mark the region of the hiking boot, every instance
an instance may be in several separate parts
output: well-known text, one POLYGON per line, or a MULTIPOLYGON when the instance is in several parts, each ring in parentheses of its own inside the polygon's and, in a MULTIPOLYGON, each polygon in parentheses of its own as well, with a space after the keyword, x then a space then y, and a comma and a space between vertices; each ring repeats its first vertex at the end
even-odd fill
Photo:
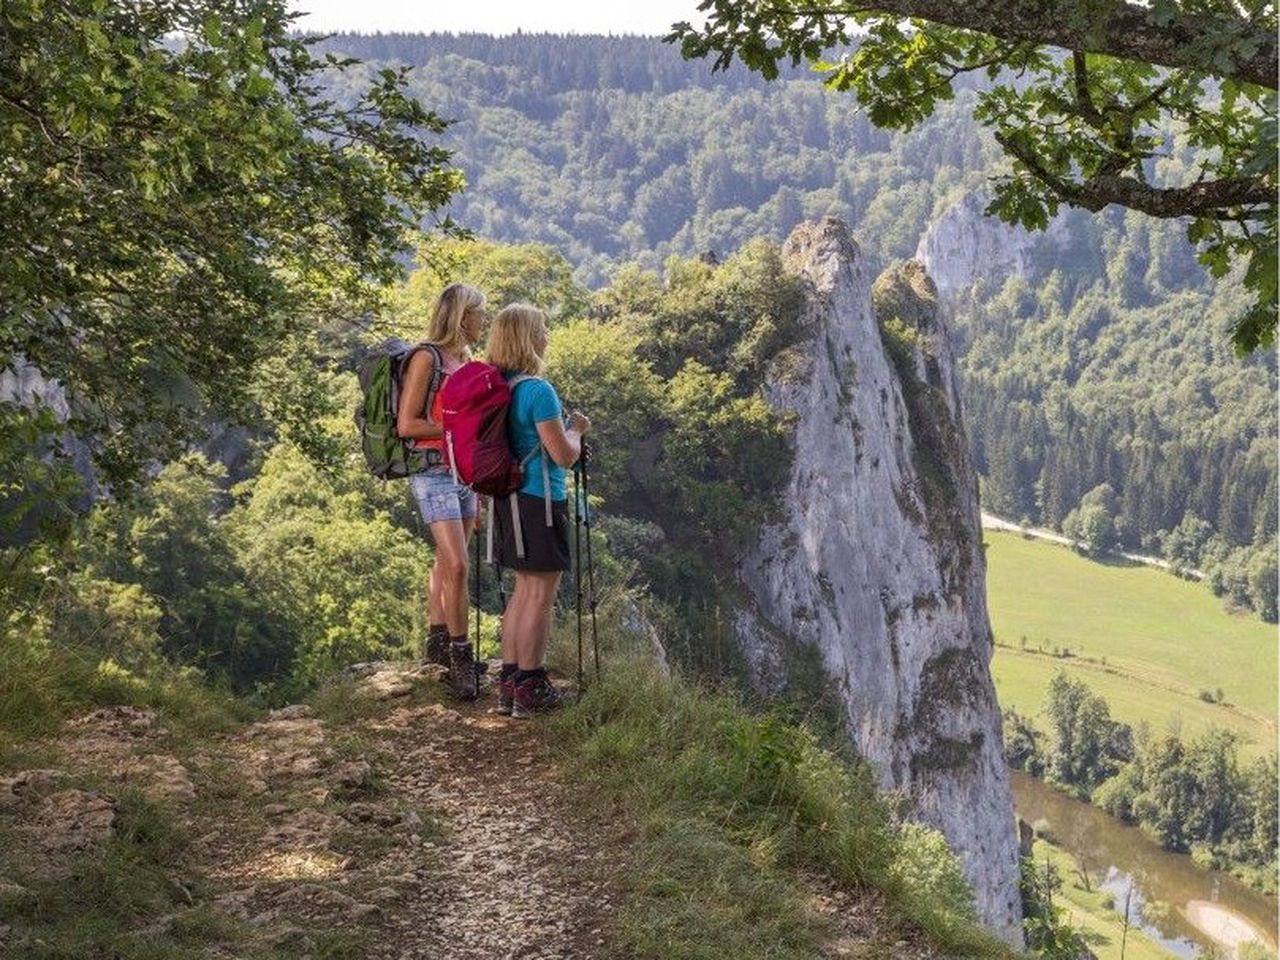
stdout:
POLYGON ((491 712, 503 715, 512 715, 515 690, 514 674, 504 679, 500 678, 496 681, 497 697, 497 703, 491 712))
POLYGON ((563 696, 543 673, 515 685, 511 713, 512 718, 528 719, 539 713, 545 713, 563 706, 563 696))
POLYGON ((448 677, 454 693, 461 700, 475 700, 478 695, 478 678, 480 672, 474 659, 470 642, 464 642, 451 641, 450 646, 449 672, 448 677))
POLYGON ((424 659, 426 663, 439 665, 448 668, 450 664, 450 641, 447 633, 442 634, 429 634, 426 641, 424 659))

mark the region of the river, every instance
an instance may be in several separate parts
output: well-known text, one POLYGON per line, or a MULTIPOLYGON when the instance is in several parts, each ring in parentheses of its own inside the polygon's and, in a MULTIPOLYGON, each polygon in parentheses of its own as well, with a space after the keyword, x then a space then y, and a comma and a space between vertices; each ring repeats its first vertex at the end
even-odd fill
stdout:
POLYGON ((1113 894, 1118 911, 1122 911, 1127 889, 1132 882, 1131 921, 1176 956, 1191 959, 1201 947, 1230 947, 1254 930, 1273 951, 1280 915, 1276 900, 1255 891, 1226 873, 1199 868, 1186 856, 1167 852, 1136 828, 1121 823, 1098 808, 1070 797, 1015 769, 1012 775, 1015 810, 1028 823, 1046 820, 1055 843, 1084 863, 1093 887, 1113 894), (1169 905, 1167 911, 1150 906, 1155 900, 1169 905), (1210 938, 1209 929, 1216 933, 1216 941, 1210 938))

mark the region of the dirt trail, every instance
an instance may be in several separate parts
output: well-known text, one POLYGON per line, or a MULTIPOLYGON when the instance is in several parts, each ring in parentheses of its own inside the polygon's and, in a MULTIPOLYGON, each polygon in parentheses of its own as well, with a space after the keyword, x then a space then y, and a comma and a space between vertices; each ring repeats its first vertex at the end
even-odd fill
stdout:
MULTIPOLYGON (((359 956, 402 960, 498 958, 594 960, 602 955, 618 896, 609 881, 618 863, 606 851, 617 848, 617 838, 581 815, 552 771, 547 740, 540 725, 488 713, 493 698, 451 707, 437 701, 439 689, 412 695, 421 671, 406 665, 380 665, 361 685, 366 693, 397 705, 376 716, 340 724, 299 717, 284 722, 316 724, 324 735, 308 749, 321 763, 309 776, 285 776, 285 802, 267 805, 267 828, 247 850, 238 839, 217 832, 202 856, 225 890, 220 901, 258 925, 277 928, 271 937, 305 941, 307 926, 359 927, 363 941, 359 956)), ((266 735, 278 755, 291 756, 288 729, 266 735)), ((252 729, 232 747, 242 752, 256 732, 252 729)), ((256 726, 280 726, 278 718, 256 726)))

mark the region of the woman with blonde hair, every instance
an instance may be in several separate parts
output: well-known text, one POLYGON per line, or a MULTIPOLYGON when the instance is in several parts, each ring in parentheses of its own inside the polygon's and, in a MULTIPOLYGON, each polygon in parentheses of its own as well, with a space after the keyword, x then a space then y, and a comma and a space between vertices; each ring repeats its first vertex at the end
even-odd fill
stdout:
POLYGON ((588 418, 578 411, 565 418, 559 397, 550 383, 542 377, 548 332, 545 314, 531 305, 520 303, 503 308, 494 319, 486 358, 514 383, 508 414, 508 436, 515 458, 525 464, 522 483, 516 495, 519 524, 504 503, 493 510, 495 554, 500 564, 515 571, 515 586, 502 618, 502 669, 498 679, 499 711, 522 719, 560 705, 560 696, 547 677, 544 660, 551 629, 552 610, 562 573, 570 568, 569 531, 566 473, 581 455, 582 438, 591 427, 588 418))
POLYGON ((478 690, 477 669, 467 637, 468 595, 467 556, 469 540, 475 528, 477 512, 476 496, 470 489, 457 483, 444 458, 440 396, 444 380, 471 359, 471 348, 480 341, 487 321, 485 296, 475 287, 456 282, 443 289, 436 303, 423 345, 411 355, 404 377, 396 428, 399 435, 427 451, 428 469, 409 477, 412 494, 436 548, 428 586, 429 629, 426 650, 427 660, 447 667, 455 694, 465 699, 475 699, 478 690))

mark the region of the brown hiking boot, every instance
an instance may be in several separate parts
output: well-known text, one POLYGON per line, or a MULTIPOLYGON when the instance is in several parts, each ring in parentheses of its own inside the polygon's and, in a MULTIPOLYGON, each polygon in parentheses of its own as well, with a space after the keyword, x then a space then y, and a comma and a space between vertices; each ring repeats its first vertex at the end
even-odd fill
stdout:
POLYGON ((428 634, 426 642, 424 659, 426 663, 439 665, 448 668, 450 664, 449 638, 447 633, 428 634))
POLYGON ((450 641, 449 673, 448 677, 454 693, 460 700, 475 700, 478 695, 478 677, 480 672, 474 659, 470 641, 450 641))
POLYGON ((512 718, 528 719, 540 713, 545 713, 563 707, 564 698, 543 672, 515 685, 511 714, 512 718))

